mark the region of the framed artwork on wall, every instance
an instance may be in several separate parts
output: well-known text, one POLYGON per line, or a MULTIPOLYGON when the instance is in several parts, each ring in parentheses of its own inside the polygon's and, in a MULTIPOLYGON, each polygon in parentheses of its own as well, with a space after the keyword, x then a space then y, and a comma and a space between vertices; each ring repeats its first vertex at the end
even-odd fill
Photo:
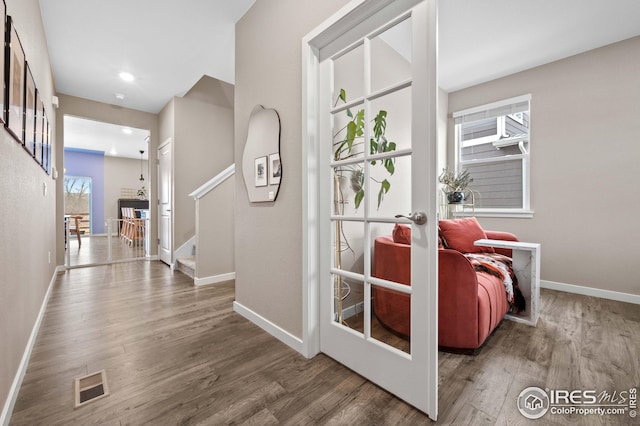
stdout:
MULTIPOLYGON (((6 77, 1 79, 2 81, 1 88, 2 86, 2 92, 0 96, 0 123, 5 123, 6 105, 6 77)), ((6 31, 6 5, 4 0, 0 0, 0 17, 2 20, 2 38, 4 43, 6 31)), ((4 75, 5 65, 5 55, 3 50, 1 55, 0 53, 0 70, 4 75)))
POLYGON ((51 130, 44 106, 42 110, 43 116, 43 137, 42 141, 43 157, 43 166, 46 172, 50 174, 50 152, 49 148, 50 140, 50 134, 51 130))
POLYGON ((37 149, 35 126, 36 122, 36 90, 35 83, 28 62, 25 69, 26 77, 26 86, 24 104, 24 114, 25 118, 24 133, 24 143, 25 149, 32 154, 38 163, 42 164, 42 157, 37 149))
POLYGON ((269 154, 269 185, 277 185, 280 183, 282 171, 280 157, 279 153, 269 154))
POLYGON ((5 125, 9 131, 19 142, 24 144, 23 135, 24 119, 24 115, 25 67, 25 55, 13 22, 12 17, 8 15, 6 23, 7 28, 6 35, 6 46, 8 63, 6 67, 5 83, 7 86, 7 109, 5 125))
POLYGON ((255 186, 258 187, 267 186, 267 157, 263 156, 255 159, 255 173, 254 171, 255 179, 255 186))
POLYGON ((36 104, 35 129, 36 159, 41 165, 44 161, 43 154, 43 150, 44 124, 44 108, 43 103, 41 99, 39 91, 36 90, 37 95, 36 98, 36 104))

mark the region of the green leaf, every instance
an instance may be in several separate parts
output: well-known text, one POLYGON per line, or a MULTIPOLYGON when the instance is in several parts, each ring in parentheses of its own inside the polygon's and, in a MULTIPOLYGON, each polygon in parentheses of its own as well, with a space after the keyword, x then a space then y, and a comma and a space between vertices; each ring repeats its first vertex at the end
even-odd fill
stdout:
POLYGON ((390 175, 393 175, 395 171, 395 168, 394 159, 386 159, 384 162, 384 166, 390 175))
POLYGON ((386 127, 386 120, 387 112, 383 110, 380 110, 374 119, 374 135, 376 139, 380 138, 385 133, 386 127))
POLYGON ((353 115, 350 109, 348 109, 347 108, 346 113, 349 118, 353 118, 353 115))
POLYGON ((378 143, 372 138, 370 141, 370 154, 372 155, 378 152, 378 143))
POLYGON ((345 104, 346 102, 346 91, 344 89, 340 89, 339 97, 345 104))
POLYGON ((381 184, 380 190, 378 194, 378 202, 377 207, 379 208, 384 197, 384 194, 388 193, 389 190, 391 185, 388 180, 385 179, 381 184))
POLYGON ((385 152, 395 151, 397 146, 395 142, 389 142, 387 149, 385 152))
POLYGON ((360 189, 355 195, 355 205, 356 209, 359 208, 360 205, 364 197, 364 189, 360 189))
POLYGON ((357 114, 355 120, 354 120, 357 127, 357 133, 356 131, 357 136, 362 136, 364 133, 364 110, 360 110, 357 114))
POLYGON ((356 134, 357 131, 355 122, 352 121, 347 124, 347 130, 346 141, 349 151, 351 151, 356 134))

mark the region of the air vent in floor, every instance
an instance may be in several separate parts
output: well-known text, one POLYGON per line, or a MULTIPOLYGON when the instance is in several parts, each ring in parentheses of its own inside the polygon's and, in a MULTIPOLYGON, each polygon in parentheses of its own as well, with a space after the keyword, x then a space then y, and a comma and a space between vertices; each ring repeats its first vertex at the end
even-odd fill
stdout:
POLYGON ((107 383, 105 369, 86 376, 75 379, 75 406, 76 408, 106 396, 109 394, 107 383))

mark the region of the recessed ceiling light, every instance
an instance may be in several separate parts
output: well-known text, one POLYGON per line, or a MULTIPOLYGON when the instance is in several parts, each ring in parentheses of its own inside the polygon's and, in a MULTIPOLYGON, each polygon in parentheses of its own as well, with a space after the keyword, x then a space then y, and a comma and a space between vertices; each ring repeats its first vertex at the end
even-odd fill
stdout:
POLYGON ((117 152, 115 148, 113 148, 110 150, 110 154, 113 156, 117 155, 117 152))
POLYGON ((125 95, 121 93, 116 93, 115 96, 115 98, 119 100, 123 100, 125 99, 125 95))
POLYGON ((123 80, 127 82, 131 82, 134 80, 134 76, 131 74, 127 72, 121 72, 119 75, 119 77, 123 80))
POLYGON ((129 135, 133 133, 134 132, 130 129, 128 128, 124 128, 122 129, 123 133, 124 133, 129 135))

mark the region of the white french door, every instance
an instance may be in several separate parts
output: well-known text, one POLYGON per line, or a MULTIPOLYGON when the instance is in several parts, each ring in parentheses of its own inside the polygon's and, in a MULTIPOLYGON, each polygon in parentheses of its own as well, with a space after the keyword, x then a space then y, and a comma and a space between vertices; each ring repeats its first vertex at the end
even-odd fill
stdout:
POLYGON ((320 350, 436 419, 437 413, 437 284, 436 107, 436 0, 394 2, 351 26, 359 35, 340 35, 318 51, 318 140, 317 147, 318 181, 318 284, 320 303, 320 350), (392 232, 397 222, 411 228, 410 248, 377 248, 392 232), (408 5, 402 10, 397 10, 400 3, 408 5))

